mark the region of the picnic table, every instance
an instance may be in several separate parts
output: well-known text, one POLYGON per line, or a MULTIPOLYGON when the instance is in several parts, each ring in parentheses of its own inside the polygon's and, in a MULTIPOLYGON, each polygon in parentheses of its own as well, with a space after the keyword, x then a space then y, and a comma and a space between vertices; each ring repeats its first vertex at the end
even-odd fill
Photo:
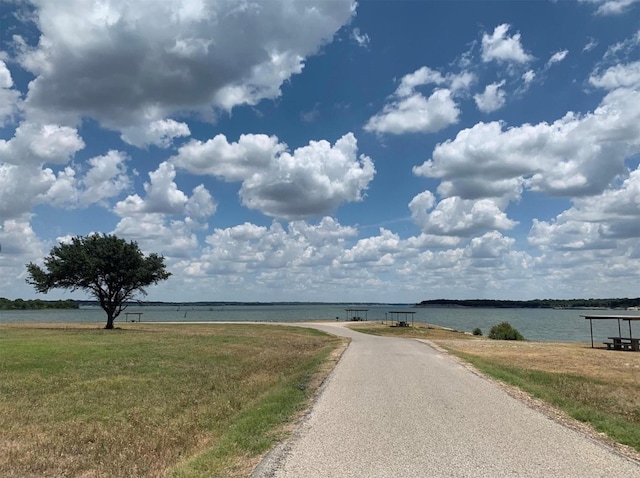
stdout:
POLYGON ((347 316, 346 319, 348 321, 367 321, 367 314, 369 309, 353 308, 346 308, 345 311, 347 316))
MULTIPOLYGON (((129 316, 137 316, 137 320, 139 322, 141 322, 141 316, 144 314, 141 312, 125 312, 125 321, 128 322, 129 322, 129 316)), ((135 322, 136 320, 132 318, 131 322, 135 322)))
POLYGON ((610 350, 617 350, 640 351, 640 337, 634 337, 633 335, 631 323, 634 321, 640 321, 640 316, 620 315, 583 315, 581 316, 590 321, 591 339, 591 347, 594 348, 593 329, 593 320, 617 320, 618 326, 618 336, 607 337, 610 341, 602 343, 610 350), (623 336, 621 322, 625 321, 628 323, 629 336, 623 336))
POLYGON ((611 342, 604 342, 608 349, 621 350, 640 351, 640 338, 624 337, 618 336, 608 337, 611 342))
POLYGON ((412 326, 414 322, 414 316, 416 312, 414 311, 401 310, 399 311, 389 311, 388 313, 391 318, 391 322, 395 324, 395 326, 400 327, 410 327, 409 319, 410 317, 412 326))

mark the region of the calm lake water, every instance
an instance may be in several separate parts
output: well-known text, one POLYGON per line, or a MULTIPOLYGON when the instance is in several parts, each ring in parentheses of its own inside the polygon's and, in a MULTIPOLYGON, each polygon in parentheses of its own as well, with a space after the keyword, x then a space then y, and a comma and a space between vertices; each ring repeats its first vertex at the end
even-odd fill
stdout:
MULTIPOLYGON (((392 305, 357 305, 352 308, 367 309, 367 320, 384 321, 389 311, 401 310, 414 311, 414 321, 428 323, 470 332, 478 326, 486 336, 491 326, 506 320, 529 340, 543 341, 590 342, 589 321, 579 316, 615 314, 634 316, 640 315, 637 311, 527 309, 423 308, 392 305)), ((247 321, 292 322, 326 320, 335 321, 338 316, 342 322, 347 318, 345 310, 349 305, 262 305, 252 306, 197 307, 193 306, 133 306, 126 309, 128 313, 142 312, 141 322, 156 321, 160 322, 177 321, 247 321)), ((0 323, 25 322, 85 322, 101 324, 107 322, 104 312, 98 306, 73 310, 13 311, 0 311, 0 323)), ((598 344, 611 335, 618 335, 617 321, 594 321, 594 339, 598 344)), ((632 334, 640 336, 640 323, 636 323, 632 334)), ((116 321, 116 325, 125 323, 124 312, 116 321)), ((623 322, 623 336, 628 330, 628 322, 623 322)))

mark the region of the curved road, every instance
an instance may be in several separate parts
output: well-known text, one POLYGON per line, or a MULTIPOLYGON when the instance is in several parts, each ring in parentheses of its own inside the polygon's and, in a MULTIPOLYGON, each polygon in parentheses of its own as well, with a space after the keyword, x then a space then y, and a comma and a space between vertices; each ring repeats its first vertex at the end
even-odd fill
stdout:
POLYGON ((460 365, 455 360, 416 340, 373 336, 359 333, 337 325, 312 325, 329 333, 352 338, 352 342, 329 377, 312 409, 288 442, 273 450, 254 471, 253 478, 328 478, 509 477, 582 477, 640 476, 640 464, 623 457, 607 447, 574 430, 565 427, 508 395, 504 391, 460 365))

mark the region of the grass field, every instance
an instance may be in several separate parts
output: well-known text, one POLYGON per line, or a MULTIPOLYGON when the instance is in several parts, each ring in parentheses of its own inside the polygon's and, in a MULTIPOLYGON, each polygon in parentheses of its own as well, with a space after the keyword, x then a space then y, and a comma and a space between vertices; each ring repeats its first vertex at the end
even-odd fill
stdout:
POLYGON ((0 477, 72 476, 77 477, 129 476, 222 477, 246 476, 262 454, 286 433, 293 417, 307 407, 312 394, 331 367, 331 357, 344 341, 310 329, 256 325, 171 325, 127 324, 120 330, 106 331, 95 326, 0 325, 0 477))
POLYGON ((640 452, 640 353, 607 350, 603 348, 592 349, 587 343, 556 343, 492 340, 438 328, 428 328, 418 324, 414 327, 386 327, 380 324, 373 325, 359 324, 351 327, 357 330, 370 333, 428 339, 471 364, 484 373, 503 382, 515 386, 553 406, 558 408, 571 417, 589 425, 597 431, 605 434, 612 440, 640 452))
MULTIPOLYGON (((309 400, 337 359, 345 341, 310 329, 253 324, 249 326, 224 324, 190 325, 125 324, 120 330, 106 331, 93 325, 0 325, 0 477, 72 476, 77 477, 246 477, 260 457, 287 434, 296 416, 309 405, 309 400)), ((362 332, 430 340, 491 376, 519 388, 640 452, 640 353, 592 349, 585 344, 556 344, 532 342, 494 341, 436 327, 388 327, 372 322, 349 324, 362 332)))

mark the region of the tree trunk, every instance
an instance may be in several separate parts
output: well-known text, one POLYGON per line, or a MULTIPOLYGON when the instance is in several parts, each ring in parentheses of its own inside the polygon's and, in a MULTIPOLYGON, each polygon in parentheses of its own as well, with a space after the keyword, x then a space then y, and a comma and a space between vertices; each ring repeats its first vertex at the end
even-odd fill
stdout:
POLYGON ((108 313, 107 316, 108 314, 107 322, 105 326, 105 329, 113 329, 114 327, 113 322, 114 324, 114 317, 112 313, 108 313))

